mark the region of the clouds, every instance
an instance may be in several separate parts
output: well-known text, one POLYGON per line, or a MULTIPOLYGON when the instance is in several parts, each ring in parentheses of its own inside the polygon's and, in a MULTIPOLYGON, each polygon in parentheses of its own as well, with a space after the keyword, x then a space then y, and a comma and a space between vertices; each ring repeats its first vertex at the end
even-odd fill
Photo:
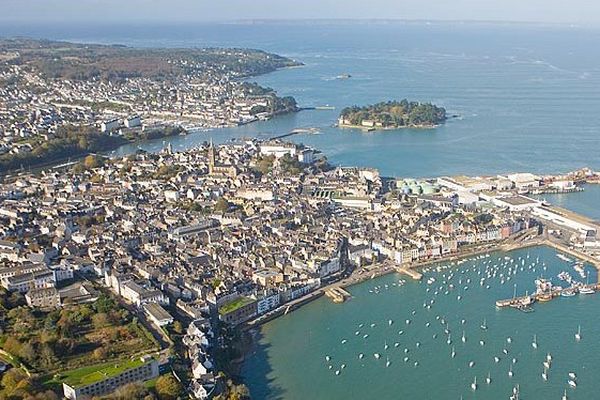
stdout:
POLYGON ((259 19, 374 18, 440 20, 522 21, 600 24, 600 2, 588 0, 489 0, 285 0, 12 0, 0 0, 0 20, 28 22, 77 21, 112 22, 131 21, 201 21, 259 19))

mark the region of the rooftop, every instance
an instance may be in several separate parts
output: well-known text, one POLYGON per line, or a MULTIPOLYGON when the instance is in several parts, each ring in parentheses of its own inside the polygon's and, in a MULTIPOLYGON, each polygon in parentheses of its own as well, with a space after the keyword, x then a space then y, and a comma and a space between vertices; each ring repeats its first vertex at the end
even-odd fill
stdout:
POLYGON ((243 297, 243 296, 236 299, 225 304, 219 309, 219 314, 224 315, 235 311, 238 309, 250 304, 254 302, 255 300, 247 297, 243 297))
POLYGON ((130 360, 124 360, 94 365, 69 371, 63 374, 64 378, 63 382, 68 385, 75 388, 87 386, 100 381, 119 375, 127 370, 139 367, 146 363, 140 358, 135 358, 130 360))

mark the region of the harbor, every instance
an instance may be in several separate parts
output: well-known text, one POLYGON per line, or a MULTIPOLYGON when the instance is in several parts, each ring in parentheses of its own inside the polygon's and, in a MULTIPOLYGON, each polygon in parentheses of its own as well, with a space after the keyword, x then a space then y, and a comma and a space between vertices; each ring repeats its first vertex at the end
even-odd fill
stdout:
MULTIPOLYGON (((301 357, 309 372, 300 380, 310 382, 323 390, 303 389, 310 398, 326 399, 328 393, 356 396, 388 396, 384 385, 366 390, 352 382, 379 382, 383 379, 398 379, 403 382, 424 382, 430 379, 442 379, 445 392, 430 386, 425 391, 417 385, 394 385, 395 395, 403 397, 457 399, 464 398, 507 399, 517 386, 523 398, 537 398, 541 396, 560 399, 566 390, 568 398, 593 398, 593 378, 588 368, 596 362, 592 355, 585 356, 599 347, 589 336, 599 324, 586 317, 586 310, 598 303, 599 296, 579 294, 569 297, 556 295, 535 313, 507 312, 496 307, 493 299, 513 299, 516 283, 518 291, 535 290, 534 282, 544 276, 548 281, 570 287, 557 276, 568 271, 574 279, 585 281, 574 268, 577 260, 551 247, 544 245, 504 251, 489 251, 455 260, 432 263, 420 268, 421 280, 391 273, 347 287, 353 299, 341 307, 324 298, 306 305, 294 313, 294 317, 273 321, 267 330, 270 362, 277 370, 276 382, 286 385, 292 379, 287 367, 301 357), (443 377, 436 373, 431 377, 432 366, 441 363, 452 366, 443 377), (291 341, 304 350, 300 353, 291 350, 280 352, 282 343, 291 341), (575 364, 569 354, 573 352, 584 355, 575 364), (308 322, 316 318, 322 323, 308 322)), ((586 279, 597 283, 597 269, 588 263, 581 263, 586 279)), ((248 368, 261 357, 263 350, 260 343, 248 368)))

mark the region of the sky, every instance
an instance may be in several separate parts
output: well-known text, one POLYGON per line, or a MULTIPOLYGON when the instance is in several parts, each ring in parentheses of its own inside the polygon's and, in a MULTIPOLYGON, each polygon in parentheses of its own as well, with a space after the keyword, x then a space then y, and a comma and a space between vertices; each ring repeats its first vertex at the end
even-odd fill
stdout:
POLYGON ((0 0, 0 21, 24 23, 57 22, 96 22, 100 23, 157 21, 174 22, 232 21, 254 19, 394 19, 417 20, 502 21, 600 25, 600 0, 0 0))

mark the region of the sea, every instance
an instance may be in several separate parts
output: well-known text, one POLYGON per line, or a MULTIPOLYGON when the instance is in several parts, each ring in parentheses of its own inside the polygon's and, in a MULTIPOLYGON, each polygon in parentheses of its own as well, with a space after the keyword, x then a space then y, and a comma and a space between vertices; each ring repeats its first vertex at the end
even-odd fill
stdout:
MULTIPOLYGON (((145 47, 251 47, 273 52, 301 61, 304 67, 285 69, 249 79, 275 89, 281 96, 293 95, 301 107, 322 107, 236 128, 195 131, 189 135, 138 143, 117 149, 113 154, 122 155, 141 149, 159 152, 169 141, 176 150, 191 148, 211 139, 218 143, 249 137, 270 138, 301 128, 311 128, 316 133, 293 135, 289 140, 310 145, 323 152, 332 165, 375 167, 388 177, 432 177, 457 174, 492 175, 514 172, 561 173, 587 166, 597 170, 600 166, 600 52, 595 50, 600 42, 600 30, 574 26, 466 23, 319 21, 252 22, 235 23, 91 25, 30 25, 2 24, 0 36, 21 36, 145 47), (453 117, 435 130, 408 129, 371 133, 334 127, 338 115, 344 107, 404 98, 443 105, 453 117)), ((559 285, 557 274, 563 270, 575 275, 571 262, 562 261, 551 248, 542 247, 492 255, 427 272, 423 282, 405 281, 398 275, 389 275, 350 287, 352 299, 344 304, 334 304, 324 297, 257 329, 256 344, 241 371, 254 399, 507 399, 517 385, 523 399, 560 399, 566 389, 569 400, 597 398, 600 344, 595 337, 600 330, 596 311, 600 305, 599 295, 580 295, 535 305, 532 313, 495 308, 495 300, 534 290, 534 280, 542 276, 559 285), (548 352, 553 359, 545 382, 541 377, 548 352), (568 386, 568 372, 576 373, 576 390, 568 386), (480 278, 492 269, 496 275, 480 286, 480 278), (582 341, 573 339, 581 325, 582 341), (516 262, 524 268, 513 274, 516 262), (450 346, 444 328, 452 333, 450 346), (539 347, 531 347, 534 334, 539 347), (470 388, 476 377, 477 390, 470 388), (479 327, 485 318, 487 329, 479 327), (453 345, 457 356, 450 357, 453 345)), ((600 186, 588 185, 582 193, 545 196, 548 201, 600 220, 600 186)), ((595 270, 587 267, 590 281, 596 279, 595 270)))

